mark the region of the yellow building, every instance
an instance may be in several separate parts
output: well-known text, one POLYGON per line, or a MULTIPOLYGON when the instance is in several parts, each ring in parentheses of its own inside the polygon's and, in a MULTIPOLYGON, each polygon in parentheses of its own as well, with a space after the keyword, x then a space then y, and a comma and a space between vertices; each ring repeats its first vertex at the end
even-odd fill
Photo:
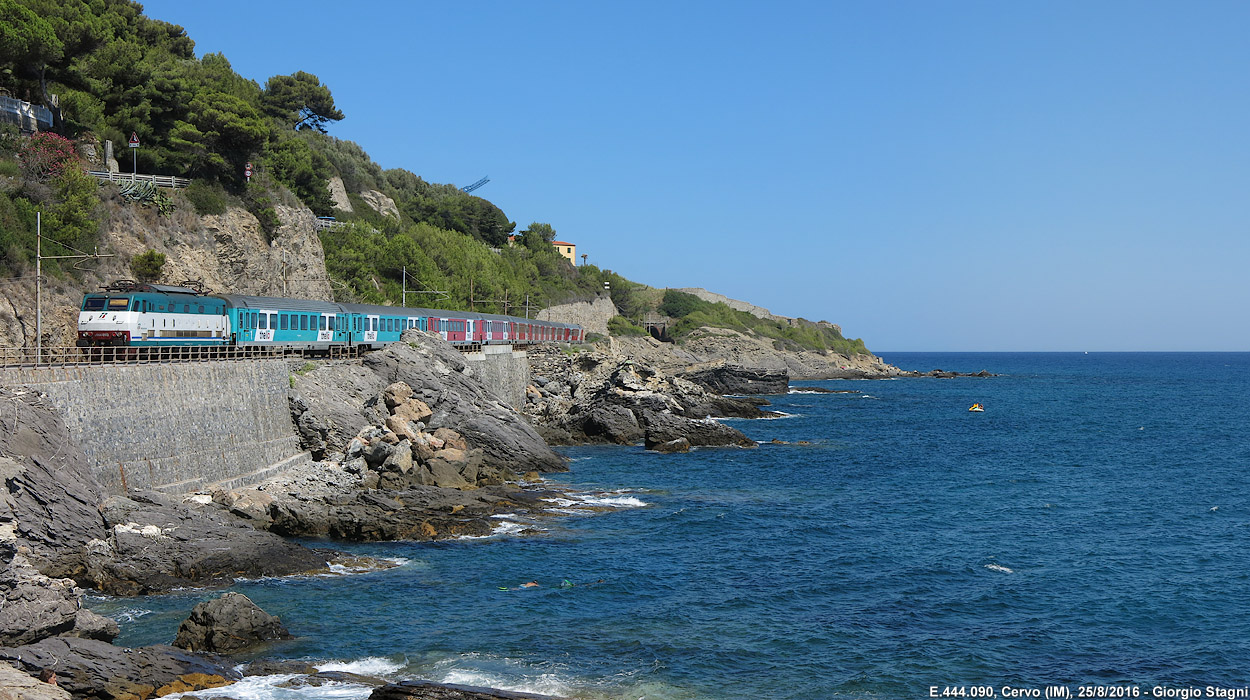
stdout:
POLYGON ((552 243, 561 255, 567 259, 576 267, 576 260, 575 245, 571 243, 562 241, 553 241, 552 243))

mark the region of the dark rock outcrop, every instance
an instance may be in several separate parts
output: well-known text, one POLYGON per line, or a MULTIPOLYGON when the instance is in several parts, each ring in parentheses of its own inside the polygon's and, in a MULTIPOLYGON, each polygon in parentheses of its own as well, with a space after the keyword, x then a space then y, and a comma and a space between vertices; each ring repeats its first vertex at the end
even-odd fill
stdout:
POLYGON ((63 637, 51 637, 26 646, 0 648, 0 661, 6 661, 27 673, 34 674, 45 668, 57 673, 59 686, 78 698, 93 700, 132 700, 136 698, 159 697, 174 692, 207 689, 226 685, 241 677, 236 671, 215 657, 192 653, 170 646, 155 646, 130 649, 95 640, 63 637))
POLYGON ((649 448, 684 437, 694 446, 730 445, 755 446, 740 431, 706 420, 710 417, 735 417, 756 418, 774 415, 760 410, 761 399, 737 399, 714 394, 687 380, 661 373, 623 357, 596 352, 582 352, 574 358, 563 358, 544 348, 531 348, 537 384, 527 394, 526 412, 548 441, 558 444, 604 443, 635 444, 642 439, 649 448), (664 416, 648 424, 647 415, 664 416))
POLYGON ((723 395, 730 394, 787 394, 789 383, 789 372, 785 369, 755 368, 722 362, 717 362, 688 368, 677 375, 694 383, 714 393, 723 395))
POLYGON ((531 509, 543 509, 543 492, 503 486, 482 488, 468 491, 430 486, 417 486, 399 491, 361 491, 356 493, 308 498, 289 496, 278 499, 274 504, 271 531, 287 536, 324 537, 356 541, 379 541, 402 540, 426 541, 461 536, 481 536, 490 534, 494 526, 493 515, 531 509))
POLYGON ((80 607, 79 594, 72 580, 47 578, 28 563, 12 542, 0 543, 0 646, 17 646, 32 643, 50 636, 62 635, 83 637, 110 641, 119 634, 117 623, 80 607))
POLYGON ((74 445, 59 413, 33 392, 6 391, 0 394, 6 399, 5 427, 0 430, 0 476, 5 486, 0 492, 0 527, 8 526, 30 563, 48 576, 77 578, 85 567, 84 558, 88 543, 105 536, 105 524, 97 509, 102 492, 90 470, 81 449, 74 445))
POLYGON ((110 497, 101 507, 109 532, 108 537, 92 542, 82 581, 102 591, 116 595, 134 595, 167 590, 177 586, 226 584, 240 576, 275 576, 323 570, 326 566, 325 556, 268 532, 255 529, 242 520, 222 512, 214 507, 195 509, 155 492, 137 492, 128 497, 110 497))
POLYGON ((227 654, 236 653, 269 641, 292 638, 277 616, 268 614, 244 595, 232 592, 213 600, 201 602, 194 607, 189 617, 180 625, 173 646, 192 651, 204 651, 227 654))
POLYGON ((647 449, 653 449, 661 445, 684 439, 692 446, 724 446, 757 447, 756 443, 738 431, 711 419, 694 420, 666 413, 644 411, 641 416, 646 433, 645 444, 647 449))

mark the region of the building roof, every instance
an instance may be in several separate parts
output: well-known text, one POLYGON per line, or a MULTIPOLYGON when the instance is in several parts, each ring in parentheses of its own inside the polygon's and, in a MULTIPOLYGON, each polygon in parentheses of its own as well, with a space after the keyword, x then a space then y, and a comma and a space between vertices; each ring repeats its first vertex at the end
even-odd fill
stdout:
POLYGON ((565 246, 574 246, 575 244, 569 242, 559 241, 552 241, 552 245, 565 246))

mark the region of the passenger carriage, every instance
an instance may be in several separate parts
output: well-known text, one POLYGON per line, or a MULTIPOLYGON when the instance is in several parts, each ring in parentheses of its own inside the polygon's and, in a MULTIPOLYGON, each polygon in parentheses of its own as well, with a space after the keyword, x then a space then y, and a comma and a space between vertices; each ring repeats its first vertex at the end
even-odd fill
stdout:
POLYGON ((244 347, 282 347, 320 351, 348 344, 348 313, 338 303, 295 299, 238 295, 221 295, 228 304, 228 316, 233 344, 244 347))

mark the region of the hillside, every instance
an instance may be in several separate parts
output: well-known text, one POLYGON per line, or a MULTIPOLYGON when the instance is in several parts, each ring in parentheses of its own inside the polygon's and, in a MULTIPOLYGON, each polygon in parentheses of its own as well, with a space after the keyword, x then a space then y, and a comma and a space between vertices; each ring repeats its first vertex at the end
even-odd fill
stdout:
POLYGON ((552 247, 556 229, 536 221, 521 230, 494 204, 452 185, 430 183, 406 169, 382 169, 361 147, 325 133, 346 116, 336 105, 329 86, 305 71, 272 76, 262 85, 238 75, 221 53, 195 58, 194 43, 182 28, 145 16, 136 2, 0 0, 7 31, 0 47, 0 92, 51 108, 54 133, 22 134, 14 124, 0 123, 0 295, 0 345, 34 345, 34 280, 36 213, 42 216, 44 257, 97 252, 105 257, 89 261, 45 260, 44 345, 72 345, 75 312, 81 293, 122 277, 176 283, 199 279, 212 291, 398 304, 406 297, 408 305, 526 315, 577 302, 593 303, 610 288, 611 318, 596 331, 624 338, 645 336, 660 325, 665 340, 706 345, 718 335, 703 329, 724 328, 779 351, 868 355, 862 341, 845 339, 835 324, 757 315, 715 297, 646 287, 595 265, 573 266, 552 247), (83 170, 119 171, 116 155, 131 131, 145 144, 137 153, 138 172, 192 178, 187 189, 134 192, 112 183, 99 184, 83 170), (332 226, 318 225, 317 217, 334 217, 332 226))

